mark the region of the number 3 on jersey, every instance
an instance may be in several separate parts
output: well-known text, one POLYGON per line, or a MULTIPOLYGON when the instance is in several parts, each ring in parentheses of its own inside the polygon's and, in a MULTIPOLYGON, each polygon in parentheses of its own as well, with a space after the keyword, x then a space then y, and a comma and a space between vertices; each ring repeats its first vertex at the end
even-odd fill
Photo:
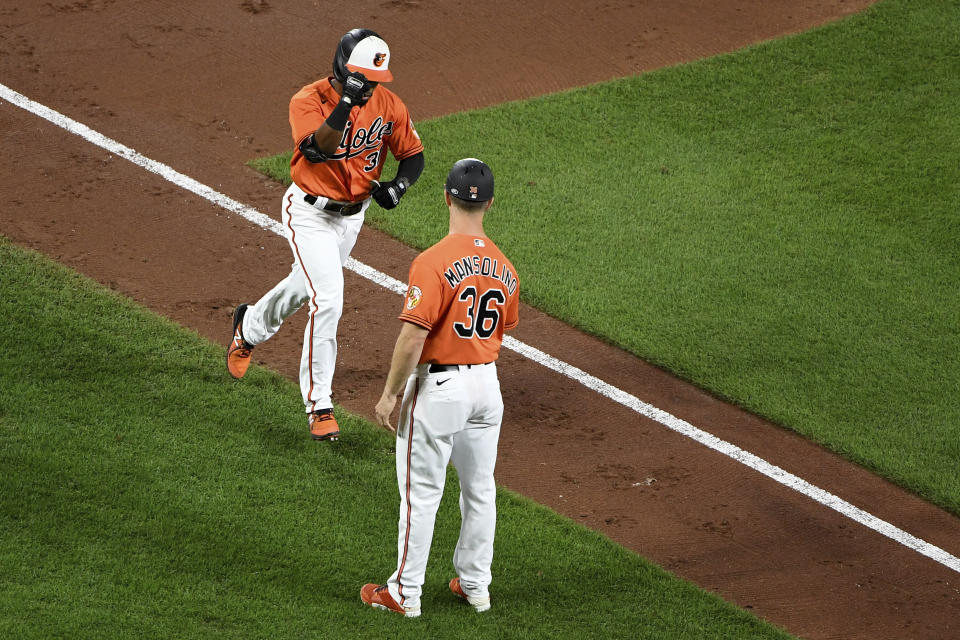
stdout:
POLYGON ((479 296, 476 287, 468 286, 462 290, 458 300, 470 303, 467 311, 468 323, 458 322, 453 324, 455 332, 462 338, 470 339, 475 335, 482 339, 488 339, 493 335, 500 321, 501 316, 500 309, 506 302, 506 296, 502 290, 495 288, 489 289, 479 296))
POLYGON ((371 172, 378 166, 381 150, 379 149, 367 155, 365 158, 369 163, 363 167, 363 171, 367 172, 371 172))

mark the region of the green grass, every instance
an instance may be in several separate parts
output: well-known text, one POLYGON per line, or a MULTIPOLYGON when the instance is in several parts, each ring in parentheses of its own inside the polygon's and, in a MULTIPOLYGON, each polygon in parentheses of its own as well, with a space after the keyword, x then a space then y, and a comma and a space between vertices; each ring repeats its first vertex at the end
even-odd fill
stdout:
POLYGON ((427 172, 393 213, 371 207, 370 222, 414 247, 425 248, 447 232, 439 193, 446 170, 460 156, 485 158, 497 175, 497 196, 487 230, 517 265, 524 300, 748 409, 789 427, 960 515, 960 249, 960 1, 888 0, 857 16, 808 33, 692 64, 551 96, 417 123, 426 146, 427 172))
POLYGON ((705 638, 782 638, 786 635, 717 598, 671 576, 597 534, 509 492, 500 491, 493 609, 480 617, 446 591, 452 549, 460 526, 453 473, 441 509, 423 599, 424 616, 411 621, 364 607, 358 599, 362 583, 387 579, 395 565, 397 502, 392 436, 355 417, 339 414, 346 435, 336 444, 318 444, 308 439, 296 385, 257 366, 239 383, 224 371, 222 349, 73 273, 0 238, 0 351, 4 356, 0 381, 0 638, 265 638, 705 638))

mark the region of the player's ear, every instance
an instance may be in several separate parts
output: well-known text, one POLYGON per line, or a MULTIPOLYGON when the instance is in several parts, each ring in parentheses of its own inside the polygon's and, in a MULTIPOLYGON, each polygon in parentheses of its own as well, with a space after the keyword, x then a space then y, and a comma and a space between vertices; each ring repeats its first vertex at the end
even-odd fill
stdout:
POLYGON ((488 211, 492 205, 493 201, 494 201, 494 197, 492 197, 486 202, 486 206, 484 208, 484 212, 488 211))
POLYGON ((448 207, 452 205, 452 201, 449 192, 444 189, 444 200, 445 202, 448 207))

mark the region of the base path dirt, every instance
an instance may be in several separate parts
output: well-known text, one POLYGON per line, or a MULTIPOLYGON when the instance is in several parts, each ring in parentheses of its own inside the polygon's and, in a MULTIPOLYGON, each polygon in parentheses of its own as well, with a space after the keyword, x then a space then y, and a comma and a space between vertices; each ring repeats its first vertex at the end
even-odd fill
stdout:
MULTIPOLYGON (((500 0, 467 6, 447 0, 355 1, 328 16, 330 3, 274 0, 194 1, 55 0, 39 3, 0 2, 0 82, 276 219, 283 189, 243 165, 248 159, 289 149, 287 101, 299 87, 327 73, 336 39, 350 28, 368 25, 384 35, 394 50, 395 88, 417 120, 601 81, 711 55, 803 29, 864 9, 869 0, 747 0, 517 3, 500 0)), ((510 351, 500 367, 507 410, 498 467, 498 482, 606 535, 681 576, 803 638, 960 638, 960 574, 510 351)), ((287 273, 291 259, 286 241, 8 103, 0 103, 0 232, 23 246, 35 248, 218 343, 229 340, 231 311, 238 302, 253 301, 287 273)), ((525 306, 515 337, 726 440, 953 554, 960 555, 960 520, 776 426, 771 425, 525 306)), ((370 418, 398 329, 398 296, 348 272, 334 400, 349 410, 370 418)), ((362 232, 354 256, 403 282, 414 251, 368 228, 362 232)), ((274 340, 256 349, 258 361, 295 380, 305 314, 296 314, 274 340)))

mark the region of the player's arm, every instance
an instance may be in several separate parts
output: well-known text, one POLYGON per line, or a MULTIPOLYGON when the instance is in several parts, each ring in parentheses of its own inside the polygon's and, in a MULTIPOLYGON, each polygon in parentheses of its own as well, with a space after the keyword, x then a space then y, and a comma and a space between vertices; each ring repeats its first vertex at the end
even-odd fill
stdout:
POLYGON ((402 179, 406 181, 408 187, 412 185, 418 180, 424 169, 425 165, 425 161, 423 151, 399 161, 395 180, 402 179))
POLYGON ((363 104, 375 85, 367 80, 362 73, 355 72, 347 75, 341 88, 341 97, 337 105, 328 117, 314 132, 303 139, 299 146, 300 151, 309 162, 315 163, 324 162, 335 154, 340 143, 352 108, 363 104))
POLYGON ((395 104, 394 128, 386 143, 394 157, 398 159, 398 168, 396 177, 390 181, 381 183, 376 181, 371 182, 371 195, 383 209, 391 209, 397 206, 400 199, 411 185, 419 178, 424 168, 423 145, 404 104, 398 100, 395 104))
POLYGON ((396 207, 400 199, 411 185, 415 183, 422 173, 425 165, 424 155, 422 151, 409 157, 399 160, 396 177, 392 180, 387 182, 372 181, 371 188, 371 195, 383 209, 391 209, 396 207))
POLYGON ((381 396, 375 408, 376 417, 379 424, 391 431, 396 431, 390 422, 390 418, 396 403, 397 396, 403 391, 406 381, 419 362, 425 341, 429 332, 426 328, 409 322, 404 322, 394 348, 390 370, 381 396))

